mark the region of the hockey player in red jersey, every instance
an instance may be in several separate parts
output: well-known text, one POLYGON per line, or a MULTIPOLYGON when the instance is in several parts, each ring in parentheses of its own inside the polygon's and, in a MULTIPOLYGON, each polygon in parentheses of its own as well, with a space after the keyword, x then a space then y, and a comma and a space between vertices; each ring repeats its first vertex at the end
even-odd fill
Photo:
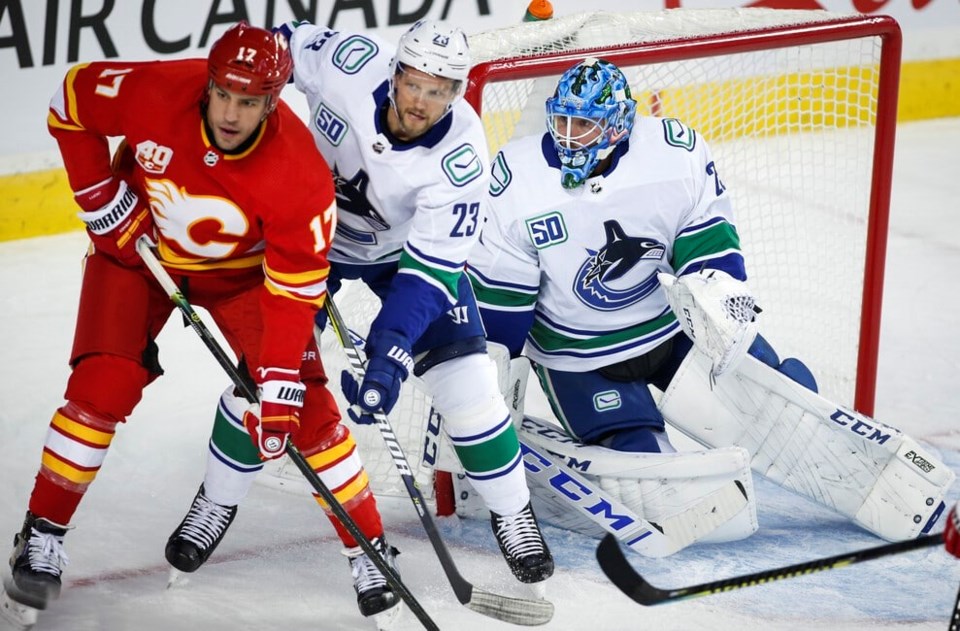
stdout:
MULTIPOLYGON (((155 341, 174 305, 141 263, 134 244, 144 234, 155 242, 157 255, 191 303, 207 309, 259 391, 261 403, 243 412, 231 429, 264 459, 282 455, 288 436, 340 500, 366 536, 392 561, 377 508, 349 431, 343 426, 312 336, 314 315, 326 299, 327 254, 337 221, 332 176, 305 126, 278 96, 293 72, 286 39, 242 22, 230 28, 210 49, 209 58, 138 63, 104 62, 77 65, 70 70, 51 102, 47 125, 58 142, 66 170, 92 244, 85 266, 65 404, 53 414, 22 530, 15 537, 7 596, 38 610, 59 595, 65 556, 62 542, 77 507, 99 471, 119 423, 124 423, 140 400, 145 387, 162 374, 155 341), (112 160, 107 137, 123 139, 112 160), (333 461, 337 483, 329 479, 333 461)), ((167 546, 167 558, 180 570, 193 571, 206 559, 237 511, 230 487, 201 487, 187 516, 167 546)), ((391 589, 364 575, 378 609, 391 608, 397 601, 391 589)), ((365 557, 339 521, 328 513, 352 560, 365 557)))

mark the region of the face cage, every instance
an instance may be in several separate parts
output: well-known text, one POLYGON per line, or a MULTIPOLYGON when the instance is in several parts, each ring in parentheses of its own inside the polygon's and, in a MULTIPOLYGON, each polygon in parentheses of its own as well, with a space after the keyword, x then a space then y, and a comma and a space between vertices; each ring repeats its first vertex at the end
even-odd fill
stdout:
POLYGON ((609 146, 610 122, 606 117, 597 118, 561 113, 548 113, 547 125, 561 163, 561 183, 566 188, 575 188, 588 179, 609 146), (570 132, 581 127, 574 125, 575 121, 585 121, 590 124, 583 125, 583 131, 571 136, 570 132))

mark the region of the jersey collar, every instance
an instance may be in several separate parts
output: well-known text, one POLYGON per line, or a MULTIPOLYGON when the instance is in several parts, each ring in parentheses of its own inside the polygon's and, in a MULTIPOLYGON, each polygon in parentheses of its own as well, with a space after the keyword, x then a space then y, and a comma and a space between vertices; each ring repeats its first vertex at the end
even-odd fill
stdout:
POLYGON ((389 98, 389 86, 388 81, 384 81, 381 85, 376 88, 372 95, 376 104, 374 115, 374 122, 377 133, 385 136, 390 143, 393 151, 406 151, 417 147, 432 148, 440 143, 452 126, 452 110, 445 115, 423 135, 409 142, 398 139, 390 131, 386 122, 387 108, 392 107, 389 98))

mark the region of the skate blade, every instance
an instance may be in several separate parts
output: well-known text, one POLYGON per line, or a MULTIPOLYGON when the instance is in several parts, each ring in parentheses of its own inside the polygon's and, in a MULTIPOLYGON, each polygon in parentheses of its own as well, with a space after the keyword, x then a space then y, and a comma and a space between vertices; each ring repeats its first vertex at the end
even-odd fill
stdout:
POLYGON ((170 589, 176 587, 185 585, 189 582, 189 578, 183 576, 183 573, 175 568, 171 567, 168 575, 168 579, 166 585, 166 589, 170 589))
POLYGON ((545 580, 539 582, 527 584, 527 586, 535 599, 540 600, 546 600, 546 585, 547 581, 545 580))
POLYGON ((404 606, 402 601, 396 605, 385 611, 370 617, 375 621, 378 631, 391 631, 401 616, 404 606))
POLYGON ((4 587, 0 592, 0 623, 2 623, 4 629, 9 629, 12 631, 25 631, 31 628, 37 621, 38 613, 37 609, 18 602, 9 596, 5 583, 4 587))

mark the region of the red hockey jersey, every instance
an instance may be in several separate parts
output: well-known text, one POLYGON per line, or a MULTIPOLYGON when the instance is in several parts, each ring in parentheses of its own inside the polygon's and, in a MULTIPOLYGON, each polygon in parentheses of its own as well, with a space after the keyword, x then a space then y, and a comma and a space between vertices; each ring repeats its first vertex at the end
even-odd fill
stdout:
POLYGON ((164 265, 179 274, 197 275, 262 266, 265 276, 262 306, 265 329, 260 366, 298 367, 312 324, 312 315, 325 299, 329 265, 326 258, 336 219, 332 175, 304 125, 282 100, 256 133, 250 147, 238 154, 224 154, 213 143, 204 126, 202 108, 208 82, 206 59, 187 60, 131 63, 99 62, 74 66, 51 101, 47 127, 58 142, 72 189, 79 192, 118 173, 150 206, 157 229, 158 251, 164 265), (123 139, 127 158, 112 162, 108 137, 123 139))

